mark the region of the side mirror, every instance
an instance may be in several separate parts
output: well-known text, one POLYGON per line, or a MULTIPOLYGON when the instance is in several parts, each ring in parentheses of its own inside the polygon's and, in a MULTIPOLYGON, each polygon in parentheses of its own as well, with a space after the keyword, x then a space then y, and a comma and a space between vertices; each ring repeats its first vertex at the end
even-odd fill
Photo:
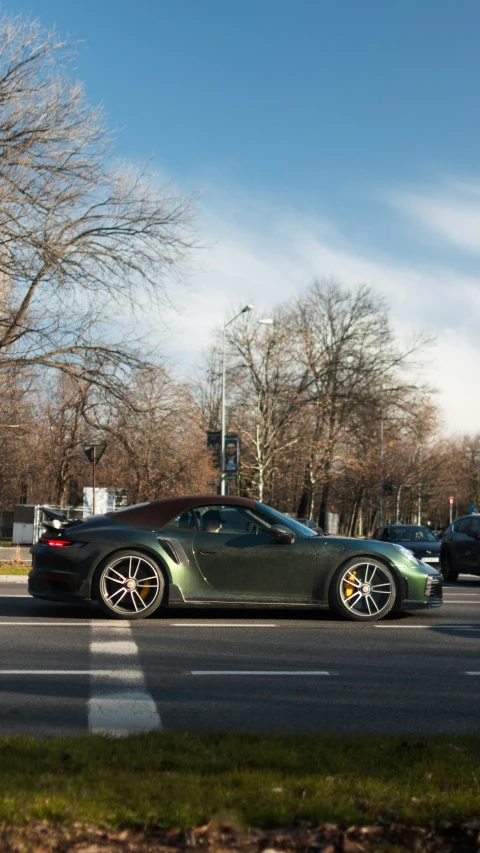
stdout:
POLYGON ((285 544, 293 544, 295 540, 295 533, 279 525, 275 525, 270 528, 270 534, 276 538, 277 538, 280 543, 285 544))

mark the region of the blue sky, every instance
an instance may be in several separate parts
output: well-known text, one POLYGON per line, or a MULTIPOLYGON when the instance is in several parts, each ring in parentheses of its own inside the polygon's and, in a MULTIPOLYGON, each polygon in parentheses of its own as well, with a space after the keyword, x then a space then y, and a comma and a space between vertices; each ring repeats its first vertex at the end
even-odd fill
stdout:
MULTIPOLYGON (((471 383, 462 384, 465 366, 478 358, 480 219, 480 54, 478 47, 480 4, 475 0, 191 0, 80 0, 11 0, 2 6, 6 12, 29 14, 82 42, 78 71, 92 103, 103 102, 111 124, 120 128, 117 144, 119 155, 140 162, 153 156, 156 169, 188 191, 201 190, 200 220, 205 239, 213 246, 191 283, 195 291, 186 314, 178 319, 178 332, 187 330, 191 358, 206 342, 209 332, 238 297, 260 301, 267 311, 277 298, 287 298, 309 283, 314 275, 333 275, 351 285, 365 280, 386 295, 400 335, 420 325, 437 334, 439 342, 428 378, 438 386, 446 424, 452 429, 478 429, 480 405, 471 402, 471 383), (203 307, 212 287, 216 290, 215 309, 203 307)), ((184 356, 178 337, 178 358, 184 356)))

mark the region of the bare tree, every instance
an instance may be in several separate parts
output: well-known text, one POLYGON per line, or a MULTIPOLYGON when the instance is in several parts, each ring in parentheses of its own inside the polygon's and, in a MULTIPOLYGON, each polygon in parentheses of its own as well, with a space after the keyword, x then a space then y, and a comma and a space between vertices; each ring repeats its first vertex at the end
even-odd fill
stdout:
POLYGON ((166 367, 148 366, 133 372, 123 400, 107 394, 103 389, 93 385, 82 411, 83 418, 90 429, 92 438, 108 440, 108 452, 103 459, 103 475, 109 485, 127 489, 129 501, 152 500, 158 497, 185 492, 208 491, 208 484, 213 478, 210 455, 205 444, 205 435, 196 417, 197 413, 188 388, 174 380, 166 367))
POLYGON ((229 422, 233 428, 238 430, 243 441, 242 474, 250 491, 255 493, 261 502, 267 493, 271 497, 273 479, 283 454, 297 442, 297 437, 291 434, 291 428, 298 412, 298 392, 295 382, 295 363, 291 356, 291 341, 284 313, 280 311, 276 313, 272 327, 259 326, 246 315, 242 323, 231 330, 228 341, 230 351, 228 377, 229 399, 229 422))
POLYGON ((80 84, 73 81, 71 73, 72 47, 37 24, 3 16, 0 22, 0 369, 12 364, 21 369, 34 365, 58 369, 80 381, 107 383, 121 393, 124 370, 142 363, 144 355, 140 334, 132 332, 139 324, 123 321, 151 303, 165 301, 167 274, 178 269, 194 247, 191 204, 171 188, 158 189, 155 177, 136 171, 114 160, 111 142, 101 111, 90 107, 80 84))
POLYGON ((334 281, 316 281, 306 294, 298 299, 292 317, 292 334, 297 342, 296 353, 300 374, 301 393, 308 409, 304 480, 304 486, 298 508, 299 516, 311 515, 318 482, 321 486, 319 520, 323 525, 328 507, 336 451, 350 429, 354 428, 358 420, 364 421, 366 416, 378 422, 384 407, 404 409, 413 390, 420 392, 405 376, 406 369, 413 367, 412 358, 430 342, 424 335, 417 335, 404 350, 398 348, 390 327, 386 308, 382 300, 365 285, 350 291, 334 281))

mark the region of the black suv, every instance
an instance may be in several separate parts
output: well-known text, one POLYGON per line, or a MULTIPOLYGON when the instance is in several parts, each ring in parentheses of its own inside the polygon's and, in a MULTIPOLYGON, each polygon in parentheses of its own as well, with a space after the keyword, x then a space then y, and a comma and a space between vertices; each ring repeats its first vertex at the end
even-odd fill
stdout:
POLYGON ((395 524, 390 524, 377 529, 371 538, 373 539, 397 543, 401 545, 412 552, 417 558, 439 570, 440 568, 440 554, 441 546, 440 542, 434 534, 426 527, 419 525, 395 524))
POLYGON ((480 575, 480 514, 473 514, 455 520, 442 535, 441 548, 441 571, 446 582, 457 582, 459 572, 476 575, 480 575))

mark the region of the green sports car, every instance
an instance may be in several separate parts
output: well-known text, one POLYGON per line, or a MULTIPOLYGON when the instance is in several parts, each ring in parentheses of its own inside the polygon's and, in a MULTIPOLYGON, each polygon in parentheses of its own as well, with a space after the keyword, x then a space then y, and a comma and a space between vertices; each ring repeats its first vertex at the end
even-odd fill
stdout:
POLYGON ((375 621, 392 610, 439 606, 442 602, 442 576, 402 546, 386 542, 319 535, 307 527, 253 499, 222 496, 202 495, 158 500, 72 522, 46 507, 43 535, 32 548, 33 566, 29 576, 29 593, 38 598, 61 601, 97 600, 107 613, 122 619, 141 619, 160 608, 185 606, 246 607, 287 606, 331 609, 350 620, 375 621))

